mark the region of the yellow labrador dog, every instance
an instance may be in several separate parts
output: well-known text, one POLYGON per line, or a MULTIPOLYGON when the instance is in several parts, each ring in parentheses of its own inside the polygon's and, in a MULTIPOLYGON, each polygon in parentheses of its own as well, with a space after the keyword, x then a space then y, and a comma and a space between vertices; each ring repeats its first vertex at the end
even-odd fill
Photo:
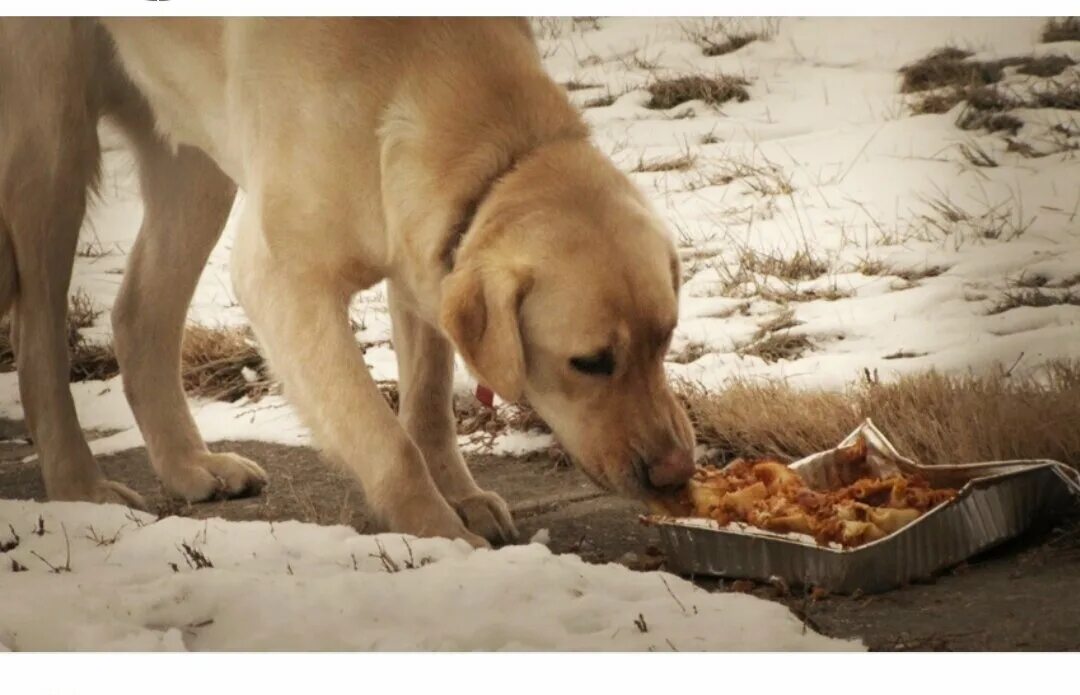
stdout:
POLYGON ((454 347, 478 379, 508 401, 526 397, 596 484, 642 500, 686 481, 692 471, 693 428, 667 385, 662 361, 676 322, 679 267, 671 240, 641 194, 589 141, 587 128, 561 89, 545 74, 527 22, 514 20, 443 20, 78 19, 2 21, 0 37, 0 315, 13 307, 20 390, 50 499, 141 504, 137 494, 101 474, 80 431, 67 382, 65 310, 77 235, 100 164, 97 121, 110 117, 126 134, 138 156, 145 215, 112 316, 124 387, 158 475, 168 492, 191 501, 256 492, 267 479, 259 465, 237 455, 209 453, 187 409, 180 381, 179 354, 185 313, 202 268, 226 221, 238 186, 247 193, 230 267, 235 289, 274 370, 324 452, 356 474, 372 506, 396 532, 464 539, 477 546, 514 540, 516 532, 505 501, 476 485, 456 445, 451 388, 454 347), (353 294, 388 279, 394 343, 400 366, 401 414, 396 418, 376 388, 349 327, 346 308, 353 294))

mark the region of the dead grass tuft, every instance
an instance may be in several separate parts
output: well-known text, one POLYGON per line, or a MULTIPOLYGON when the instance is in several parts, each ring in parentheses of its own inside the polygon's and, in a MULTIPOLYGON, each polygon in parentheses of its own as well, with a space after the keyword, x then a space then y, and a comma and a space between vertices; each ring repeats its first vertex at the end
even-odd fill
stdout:
POLYGON ((699 100, 711 105, 718 106, 733 99, 741 103, 749 99, 749 94, 745 87, 749 86, 749 82, 742 77, 720 74, 715 76, 691 75, 654 80, 645 87, 651 93, 651 98, 646 107, 652 109, 668 109, 691 100, 699 100))
POLYGON ((589 89, 599 88, 603 85, 595 83, 588 83, 574 79, 572 79, 561 84, 568 91, 579 91, 589 89))
POLYGON ((734 52, 762 37, 756 33, 735 33, 727 35, 717 42, 715 42, 703 37, 705 44, 702 51, 705 56, 713 57, 734 52))
POLYGON ((182 378, 185 390, 189 394, 206 398, 231 402, 246 397, 256 400, 267 394, 273 386, 266 363, 256 348, 252 333, 245 327, 227 327, 213 328, 197 325, 189 325, 185 331, 182 349, 182 378))
POLYGON ((853 266, 853 270, 867 276, 877 276, 886 275, 898 277, 910 283, 930 277, 936 277, 948 270, 948 266, 936 265, 931 265, 915 268, 897 268, 877 259, 865 258, 853 266))
POLYGON ((740 356, 756 356, 768 363, 773 363, 783 360, 797 360, 814 348, 814 343, 804 335, 791 333, 786 330, 768 333, 736 351, 740 356))
POLYGON ((1064 41, 1080 41, 1080 17, 1064 17, 1060 18, 1052 18, 1048 20, 1043 29, 1041 38, 1043 43, 1048 43, 1064 41))
POLYGON ((68 317, 68 327, 69 335, 74 331, 91 327, 103 313, 103 310, 97 307, 90 296, 82 290, 78 290, 69 298, 68 317))
POLYGON ((928 353, 917 352, 909 350, 899 350, 884 356, 883 359, 889 360, 900 359, 910 359, 924 356, 928 353))
POLYGON ((686 171, 692 168, 696 161, 696 157, 688 153, 678 155, 647 160, 642 156, 631 171, 635 173, 651 173, 673 171, 686 171))
MULTIPOLYGON (((182 378, 185 390, 192 395, 219 400, 234 401, 246 396, 256 399, 269 392, 273 386, 265 362, 255 347, 249 330, 245 328, 212 328, 191 324, 185 330, 182 352, 182 378)), ((81 330, 92 326, 103 312, 85 293, 78 292, 71 297, 68 316, 68 342, 70 361, 70 378, 72 382, 110 379, 120 373, 114 347, 111 343, 90 343, 83 338, 81 330)), ((0 321, 0 372, 15 370, 14 355, 9 337, 9 321, 0 321)))
POLYGON ((784 309, 761 324, 760 323, 756 338, 763 338, 769 334, 795 327, 802 323, 794 318, 794 311, 790 309, 784 309))
POLYGON ((941 114, 966 101, 965 107, 957 119, 957 126, 965 130, 986 129, 992 132, 1007 131, 1014 136, 1024 124, 1018 119, 1003 112, 1020 107, 1080 109, 1080 85, 1075 81, 1067 83, 1055 82, 1026 96, 1007 94, 995 85, 1003 78, 1006 67, 1015 67, 1019 73, 1047 78, 1056 76, 1076 63, 1071 57, 1060 55, 1010 57, 993 61, 970 61, 971 53, 954 47, 944 47, 922 59, 901 68, 901 93, 919 94, 910 104, 915 114, 941 114))
POLYGON ((1067 68, 1077 63, 1070 56, 1055 54, 1031 59, 1017 69, 1019 73, 1041 77, 1053 77, 1058 75, 1067 68))
POLYGON ((852 266, 852 270, 866 276, 878 276, 891 274, 891 267, 882 260, 869 257, 864 257, 852 266))
POLYGON ((557 40, 566 35, 598 30, 600 26, 598 17, 533 17, 530 22, 535 37, 542 40, 557 40))
POLYGON ((589 99, 582 104, 582 108, 598 108, 611 106, 618 99, 618 95, 609 90, 605 92, 605 93, 593 98, 589 99))
POLYGON ((763 196, 774 196, 789 195, 795 191, 791 177, 781 167, 769 161, 759 164, 746 160, 724 159, 719 164, 719 170, 708 175, 708 185, 728 185, 736 181, 740 181, 757 194, 763 196))
POLYGON ((1070 289, 1062 292, 1047 292, 1039 287, 1008 290, 1002 297, 987 313, 991 315, 1003 313, 1010 310, 1022 307, 1044 307, 1064 305, 1080 306, 1080 294, 1070 289))
POLYGON ((783 305, 793 302, 824 300, 831 301, 851 296, 851 292, 840 288, 834 282, 826 286, 809 288, 801 285, 802 282, 817 279, 829 272, 830 262, 815 255, 808 249, 800 249, 790 256, 784 256, 778 253, 767 253, 744 247, 733 263, 719 263, 712 266, 721 279, 716 295, 746 299, 755 298, 783 305), (780 284, 768 281, 762 277, 778 279, 780 284))
POLYGON ((1049 108, 1069 110, 1080 110, 1080 79, 1075 79, 1070 82, 1055 82, 1049 87, 1038 90, 1033 93, 1029 102, 1024 102, 1024 106, 1036 108, 1049 108))
MULTIPOLYGON (((985 168, 996 168, 998 164, 997 160, 978 143, 972 142, 970 143, 962 143, 958 146, 961 156, 971 164, 978 167, 985 168)), ((1022 125, 1017 119, 1017 130, 1022 125)))
POLYGON ((705 343, 698 341, 690 341, 678 351, 672 351, 666 358, 667 361, 679 364, 688 364, 694 362, 709 352, 705 343))
POLYGON ((95 238, 81 244, 77 247, 76 256, 86 258, 94 259, 103 257, 108 255, 108 251, 97 236, 95 238))
POLYGON ((727 308, 718 310, 704 315, 706 317, 723 319, 730 318, 738 314, 744 316, 750 316, 751 301, 743 301, 727 308))
POLYGON ((946 113, 964 100, 964 93, 959 90, 952 89, 939 92, 932 92, 922 95, 911 104, 911 110, 915 115, 930 114, 941 114, 946 113))
POLYGON ((919 216, 925 231, 945 237, 953 237, 957 249, 966 240, 982 241, 993 240, 1011 241, 1024 235, 1034 221, 1035 217, 1026 217, 1019 201, 1008 199, 997 202, 984 202, 980 210, 969 210, 952 200, 946 192, 939 192, 938 197, 924 199, 928 212, 919 216))
POLYGON ((757 40, 767 40, 777 33, 778 25, 774 22, 756 23, 752 26, 740 19, 720 18, 698 18, 681 24, 682 33, 686 39, 698 45, 705 56, 713 57, 731 53, 757 40))
MULTIPOLYGON (((67 321, 67 339, 70 355, 70 380, 75 381, 109 378, 119 372, 111 345, 103 345, 86 342, 81 333, 82 329, 91 328, 103 312, 84 291, 79 290, 70 297, 67 321)), ((15 371, 15 354, 10 339, 11 325, 9 317, 0 318, 0 372, 15 371)))
POLYGON ((1003 112, 1021 105, 1019 101, 991 86, 971 90, 965 95, 966 105, 957 117, 956 126, 964 130, 971 130, 984 128, 990 131, 999 130, 1008 130, 1014 134, 1023 124, 1014 117, 1006 115, 1003 112))
POLYGON ((740 456, 776 456, 793 459, 833 447, 865 418, 872 418, 900 451, 927 465, 1026 458, 1049 458, 1080 466, 1080 428, 1074 427, 1080 400, 1080 362, 1053 362, 1038 374, 1022 378, 1001 370, 985 376, 948 376, 932 372, 903 378, 889 385, 865 381, 840 392, 794 389, 781 383, 737 381, 718 393, 684 383, 678 389, 695 425, 699 443, 717 450, 720 461, 740 456))
POLYGON ((1007 58, 995 61, 971 61, 967 60, 973 53, 954 47, 944 47, 934 51, 922 59, 904 66, 900 69, 902 93, 914 93, 943 88, 963 89, 984 86, 998 81, 1004 76, 1004 67, 1026 63, 1028 58, 1007 58))
POLYGON ((930 265, 918 268, 893 269, 890 273, 910 282, 932 277, 936 277, 947 271, 950 267, 941 265, 930 265))
POLYGON ((770 301, 782 305, 786 305, 793 302, 808 302, 820 300, 825 301, 835 301, 853 296, 853 291, 841 289, 834 284, 827 287, 809 289, 805 288, 789 287, 781 289, 763 288, 759 291, 757 296, 766 301, 770 301))
POLYGON ((830 268, 827 261, 815 256, 808 249, 801 249, 792 255, 786 257, 779 254, 769 254, 749 249, 742 254, 741 265, 751 272, 771 276, 790 281, 798 281, 813 280, 826 274, 830 268))

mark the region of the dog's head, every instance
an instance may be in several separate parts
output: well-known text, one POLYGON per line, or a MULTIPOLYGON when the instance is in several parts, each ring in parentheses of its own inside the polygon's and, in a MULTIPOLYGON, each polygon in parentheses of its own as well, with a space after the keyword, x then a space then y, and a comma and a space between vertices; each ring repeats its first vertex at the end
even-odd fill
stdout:
POLYGON ((678 316, 679 262, 668 234, 631 182, 591 146, 581 141, 550 144, 528 157, 496 184, 479 208, 452 270, 443 283, 440 323, 476 377, 510 402, 524 396, 545 420, 587 475, 602 487, 645 500, 684 483, 693 472, 693 432, 689 419, 668 386, 663 363, 678 316))

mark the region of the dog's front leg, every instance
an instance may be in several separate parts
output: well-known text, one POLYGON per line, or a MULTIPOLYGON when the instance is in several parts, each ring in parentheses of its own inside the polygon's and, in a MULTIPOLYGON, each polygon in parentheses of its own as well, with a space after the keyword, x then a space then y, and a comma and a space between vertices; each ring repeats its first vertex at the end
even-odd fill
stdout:
POLYGON ((478 548, 488 545, 482 537, 470 532, 436 486, 417 445, 411 440, 376 387, 349 326, 347 310, 349 295, 324 268, 312 268, 292 254, 274 254, 267 239, 280 243, 286 232, 263 228, 254 200, 249 200, 238 233, 231 262, 234 286, 273 369, 283 383, 286 395, 296 407, 320 445, 332 459, 342 463, 359 479, 371 508, 395 531, 417 535, 462 538, 478 548))
POLYGON ((418 445, 438 488, 464 519, 469 529, 493 542, 507 543, 516 540, 517 532, 505 501, 496 493, 483 490, 476 484, 458 448, 452 399, 453 349, 449 341, 437 330, 412 313, 398 299, 392 283, 388 283, 394 345, 399 367, 400 419, 406 431, 418 445))

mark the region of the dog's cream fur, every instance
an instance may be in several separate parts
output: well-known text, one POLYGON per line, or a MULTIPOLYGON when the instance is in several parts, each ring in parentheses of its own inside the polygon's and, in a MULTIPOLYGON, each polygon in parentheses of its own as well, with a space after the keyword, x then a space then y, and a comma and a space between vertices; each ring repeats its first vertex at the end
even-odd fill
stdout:
POLYGON ((667 386, 662 362, 677 316, 678 262, 667 234, 634 186, 590 145, 580 116, 543 70, 527 23, 513 20, 407 20, 112 19, 101 20, 3 20, 0 38, 0 313, 14 303, 14 336, 23 402, 51 498, 140 503, 135 492, 102 476, 80 432, 68 388, 63 316, 76 238, 99 160, 97 118, 112 117, 129 137, 138 155, 146 213, 112 318, 126 392, 157 472, 168 491, 191 500, 258 490, 266 476, 256 464, 233 454, 209 454, 185 405, 178 371, 183 320, 199 273, 225 222, 237 185, 247 194, 232 259, 233 285, 275 372, 327 455, 356 473, 371 504, 395 531, 463 538, 476 545, 513 539, 516 532, 504 500, 476 485, 456 445, 451 388, 454 345, 479 378, 508 400, 525 397, 550 424, 592 480, 641 499, 690 475, 693 437, 688 419, 667 386), (400 417, 395 417, 377 390, 350 331, 346 310, 351 295, 387 278, 400 377, 400 417))

